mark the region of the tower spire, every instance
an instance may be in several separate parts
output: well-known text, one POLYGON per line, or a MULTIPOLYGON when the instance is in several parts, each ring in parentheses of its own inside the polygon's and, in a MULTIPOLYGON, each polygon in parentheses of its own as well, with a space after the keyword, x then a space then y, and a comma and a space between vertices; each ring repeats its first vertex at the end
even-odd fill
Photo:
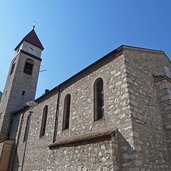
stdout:
POLYGON ((34 45, 42 50, 44 49, 44 48, 39 39, 34 29, 35 25, 33 25, 33 29, 23 38, 14 50, 15 50, 25 41, 34 45))

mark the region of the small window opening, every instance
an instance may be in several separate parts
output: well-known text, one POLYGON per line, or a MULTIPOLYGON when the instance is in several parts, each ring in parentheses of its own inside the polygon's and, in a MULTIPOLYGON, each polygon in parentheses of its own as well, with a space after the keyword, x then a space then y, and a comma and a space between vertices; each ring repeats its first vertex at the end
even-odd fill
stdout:
POLYGON ((25 95, 25 91, 22 91, 22 96, 24 96, 25 95))
POLYGON ((62 130, 68 129, 69 127, 70 113, 70 109, 71 95, 69 94, 67 94, 64 101, 64 108, 63 117, 63 121, 62 130))
POLYGON ((13 63, 11 68, 10 75, 13 73, 15 67, 15 63, 13 63))

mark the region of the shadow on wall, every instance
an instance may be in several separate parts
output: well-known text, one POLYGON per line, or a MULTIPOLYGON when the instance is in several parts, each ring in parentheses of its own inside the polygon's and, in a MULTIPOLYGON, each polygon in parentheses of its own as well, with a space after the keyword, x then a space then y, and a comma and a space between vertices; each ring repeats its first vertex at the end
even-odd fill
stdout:
MULTIPOLYGON (((19 162, 18 148, 20 137, 22 127, 23 123, 23 117, 24 115, 22 114, 20 115, 16 115, 16 116, 12 118, 10 138, 15 139, 12 151, 9 165, 9 170, 7 171, 16 171, 20 170, 22 171, 22 170, 18 168, 21 168, 21 162, 19 162)), ((22 155, 21 153, 20 155, 22 155)))
POLYGON ((11 169, 11 163, 12 153, 14 145, 14 140, 7 140, 5 141, 0 143, 0 171, 10 171, 11 169))
POLYGON ((13 146, 13 150, 10 161, 9 166, 9 170, 7 171, 17 171, 22 169, 18 169, 21 167, 19 163, 19 161, 17 149, 17 145, 15 143, 13 146))
MULTIPOLYGON (((82 150, 87 147, 86 146, 86 145, 95 144, 102 144, 106 145, 106 142, 110 142, 111 146, 110 147, 112 150, 112 159, 113 163, 112 166, 114 170, 116 170, 120 171, 124 169, 130 168, 134 168, 135 152, 133 148, 130 144, 118 130, 111 131, 107 131, 102 133, 103 132, 92 134, 82 135, 69 138, 63 140, 58 140, 54 143, 48 147, 52 150, 63 152, 60 149, 64 148, 64 150, 74 151, 79 151, 79 149, 81 154, 82 152, 82 155, 77 155, 76 152, 73 156, 77 156, 74 160, 78 162, 75 162, 75 168, 81 167, 84 171, 83 167, 91 170, 93 169, 88 167, 90 167, 90 163, 89 162, 96 160, 96 161, 101 169, 105 168, 107 166, 103 166, 100 159, 98 160, 99 156, 95 157, 91 159, 86 157, 87 150, 82 150), (85 159, 83 163, 81 162, 80 164, 81 159, 79 158, 84 155, 84 159, 85 159), (77 148, 78 146, 82 146, 82 148, 77 148)), ((54 152, 56 153, 51 153, 50 159, 52 159, 52 160, 57 157, 58 152, 54 152)), ((63 156, 63 160, 67 160, 67 156, 63 156)), ((94 150, 90 151, 94 153, 94 150)), ((101 150, 100 147, 99 150, 101 150)), ((72 161, 72 156, 71 159, 72 161)))
MULTIPOLYGON (((112 154, 117 156, 117 159, 115 160, 118 160, 119 170, 128 169, 136 167, 135 165, 136 155, 135 156, 136 152, 134 148, 133 150, 133 145, 131 145, 119 131, 118 131, 116 135, 115 136, 116 139, 113 141, 112 141, 114 144, 113 150, 114 149, 117 147, 116 151, 115 149, 115 154, 112 154), (116 143, 118 144, 115 144, 116 143)), ((115 168, 115 165, 114 166, 115 168)))

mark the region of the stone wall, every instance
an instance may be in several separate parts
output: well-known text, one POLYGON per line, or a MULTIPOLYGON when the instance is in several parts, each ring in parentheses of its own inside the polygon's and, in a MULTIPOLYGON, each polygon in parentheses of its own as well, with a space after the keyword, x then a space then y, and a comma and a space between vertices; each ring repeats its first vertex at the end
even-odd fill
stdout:
POLYGON ((158 98, 157 93, 158 95, 158 90, 156 87, 154 80, 154 75, 165 75, 164 65, 165 66, 171 67, 168 59, 165 55, 160 52, 149 51, 139 50, 134 50, 128 49, 125 51, 126 59, 126 65, 128 88, 130 100, 130 105, 132 120, 134 143, 136 160, 135 161, 135 168, 144 169, 155 170, 169 170, 167 147, 166 139, 165 130, 163 126, 163 120, 162 113, 160 109, 158 98))
POLYGON ((123 133, 126 134, 125 129, 127 122, 129 127, 131 122, 130 118, 128 104, 128 94, 126 82, 126 75, 124 65, 124 58, 125 57, 121 56, 99 68, 90 74, 82 78, 73 84, 63 89, 61 93, 59 108, 58 131, 57 135, 58 138, 67 137, 75 135, 89 133, 87 132, 97 131, 100 129, 111 129, 109 128, 115 129, 117 128, 122 129, 123 133), (93 85, 95 80, 100 77, 103 79, 104 85, 104 102, 105 100, 104 107, 104 118, 98 121, 94 122, 93 119, 93 85), (70 129, 62 132, 62 126, 64 98, 68 93, 71 94, 71 110, 70 129))
POLYGON ((167 144, 168 146, 168 151, 170 164, 171 166, 171 79, 167 77, 155 77, 156 87, 158 91, 158 97, 159 103, 163 118, 163 123, 166 135, 167 144))
POLYGON ((111 141, 102 141, 104 142, 93 143, 81 145, 62 148, 60 148, 56 150, 47 150, 46 153, 47 156, 45 156, 44 152, 39 149, 39 153, 34 153, 34 157, 27 158, 28 160, 27 165, 25 165, 24 169, 28 171, 37 170, 47 170, 62 171, 89 171, 87 170, 96 171, 100 170, 99 171, 103 170, 105 171, 112 170, 113 168, 112 150, 111 147, 112 146, 111 141), (41 158, 39 157, 42 156, 41 158), (36 163, 35 161, 36 158, 36 163))
MULTIPOLYGON (((82 78, 73 84, 67 87, 61 91, 61 95, 60 102, 57 135, 57 141, 63 138, 68 138, 72 137, 76 135, 82 135, 87 134, 93 132, 99 132, 103 130, 111 130, 118 129, 122 136, 124 140, 122 143, 123 147, 123 155, 128 155, 132 153, 132 147, 133 143, 132 134, 132 126, 129 108, 129 103, 127 87, 126 80, 126 72, 124 62, 124 56, 121 55, 115 59, 104 65, 100 67, 93 72, 86 76, 82 78), (99 77, 103 79, 104 85, 104 102, 105 100, 104 107, 104 118, 94 122, 93 117, 93 85, 95 81, 99 77), (68 93, 71 94, 71 111, 70 128, 66 130, 62 131, 63 110, 64 98, 68 93)), ((131 164, 133 159, 123 158, 123 167, 127 167, 127 163, 131 164)))
POLYGON ((38 105, 33 109, 33 113, 32 113, 29 131, 28 138, 29 139, 24 142, 23 141, 24 136, 27 120, 27 118, 29 113, 29 109, 22 113, 23 114, 18 114, 18 116, 21 115, 19 120, 16 116, 13 122, 13 126, 15 131, 16 126, 15 122, 19 121, 19 125, 18 128, 17 133, 14 131, 11 133, 11 139, 15 134, 16 138, 15 144, 17 149, 14 159, 14 170, 20 170, 23 166, 23 170, 27 170, 24 168, 29 166, 30 162, 34 161, 32 164, 36 170, 36 168, 40 168, 44 163, 49 164, 47 158, 49 155, 48 145, 53 142, 54 126, 55 118, 56 114, 56 110, 57 94, 55 94, 40 102, 38 102, 38 105), (48 105, 48 111, 46 128, 45 135, 41 137, 40 136, 40 132, 41 124, 42 120, 43 110, 46 105, 48 105))

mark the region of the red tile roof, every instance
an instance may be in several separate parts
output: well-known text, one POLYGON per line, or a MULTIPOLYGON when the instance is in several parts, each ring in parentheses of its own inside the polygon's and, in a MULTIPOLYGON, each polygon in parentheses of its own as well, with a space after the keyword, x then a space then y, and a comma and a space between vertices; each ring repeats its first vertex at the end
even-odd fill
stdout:
POLYGON ((23 41, 25 41, 34 45, 39 48, 43 50, 44 48, 34 30, 33 28, 21 41, 14 50, 15 50, 20 46, 23 41))

